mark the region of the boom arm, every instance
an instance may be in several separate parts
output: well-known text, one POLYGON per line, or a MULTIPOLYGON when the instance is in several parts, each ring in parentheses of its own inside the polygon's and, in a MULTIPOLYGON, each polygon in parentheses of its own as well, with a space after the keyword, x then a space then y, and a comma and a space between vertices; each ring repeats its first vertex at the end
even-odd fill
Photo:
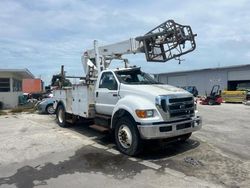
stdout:
POLYGON ((168 61, 172 59, 179 59, 183 55, 188 53, 192 51, 196 48, 195 39, 196 34, 193 34, 191 27, 187 25, 183 25, 176 23, 172 20, 168 20, 150 31, 144 35, 140 36, 124 41, 104 46, 98 47, 95 40, 94 49, 86 51, 82 57, 84 67, 86 73, 90 72, 87 69, 93 61, 92 68, 96 66, 98 72, 109 67, 110 62, 107 63, 108 60, 118 59, 122 59, 122 55, 128 54, 145 53, 146 60, 150 62, 164 62, 168 61))

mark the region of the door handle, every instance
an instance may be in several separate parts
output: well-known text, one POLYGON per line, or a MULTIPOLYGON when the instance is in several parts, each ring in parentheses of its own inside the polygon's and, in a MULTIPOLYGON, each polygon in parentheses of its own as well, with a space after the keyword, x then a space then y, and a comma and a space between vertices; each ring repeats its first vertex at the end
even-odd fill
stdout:
POLYGON ((96 97, 98 97, 98 92, 96 92, 96 97))
POLYGON ((108 93, 113 95, 111 96, 117 97, 118 95, 118 93, 114 91, 112 91, 108 93))

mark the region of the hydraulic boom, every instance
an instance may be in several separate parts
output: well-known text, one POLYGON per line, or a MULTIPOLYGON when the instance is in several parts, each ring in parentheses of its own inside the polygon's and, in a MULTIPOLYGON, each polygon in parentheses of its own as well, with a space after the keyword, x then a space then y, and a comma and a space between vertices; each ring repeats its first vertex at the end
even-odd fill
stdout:
POLYGON ((177 23, 172 20, 168 20, 145 34, 145 35, 133 38, 120 42, 104 46, 98 47, 96 40, 94 43, 94 49, 87 50, 82 57, 83 64, 85 71, 86 75, 91 76, 94 68, 98 72, 107 69, 110 64, 111 60, 116 59, 124 60, 121 55, 129 54, 144 53, 148 62, 164 62, 168 61, 172 59, 176 59, 180 61, 180 56, 188 53, 192 51, 196 48, 195 39, 196 34, 193 34, 191 27, 187 25, 182 25, 177 23))

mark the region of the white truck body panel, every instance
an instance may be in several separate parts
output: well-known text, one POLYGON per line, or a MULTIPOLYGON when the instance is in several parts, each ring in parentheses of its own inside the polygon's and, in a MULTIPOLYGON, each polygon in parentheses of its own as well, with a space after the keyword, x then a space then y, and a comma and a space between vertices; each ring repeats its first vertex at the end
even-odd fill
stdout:
POLYGON ((176 98, 192 97, 192 94, 183 89, 174 87, 174 86, 160 84, 152 85, 133 85, 121 84, 120 87, 119 93, 120 99, 116 105, 113 111, 113 115, 117 110, 122 109, 127 110, 132 115, 136 122, 139 122, 143 124, 148 124, 154 122, 158 122, 165 121, 165 120, 160 113, 155 104, 155 100, 156 96, 162 95, 171 97, 176 98), (154 112, 155 116, 151 118, 146 118, 144 119, 138 118, 134 111, 137 109, 150 109, 154 110, 154 112))
POLYGON ((86 118, 93 118, 95 114, 94 111, 94 88, 93 86, 79 85, 75 85, 70 88, 66 88, 58 90, 54 90, 54 95, 57 102, 57 103, 62 102, 64 105, 66 112, 72 114, 80 116, 86 118))

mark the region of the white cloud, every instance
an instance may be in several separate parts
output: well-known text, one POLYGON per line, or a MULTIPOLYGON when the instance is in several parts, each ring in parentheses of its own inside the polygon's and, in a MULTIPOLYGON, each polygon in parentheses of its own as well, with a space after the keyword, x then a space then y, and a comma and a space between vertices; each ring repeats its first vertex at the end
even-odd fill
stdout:
POLYGON ((100 44, 115 42, 146 33, 146 32, 167 19, 173 19, 183 24, 189 24, 198 35, 197 40, 197 50, 185 56, 185 61, 180 65, 172 61, 165 64, 155 64, 145 63, 144 55, 132 57, 132 61, 146 70, 152 72, 160 72, 217 66, 219 60, 221 65, 242 64, 249 63, 250 56, 248 51, 250 40, 250 26, 249 1, 245 0, 240 0, 236 1, 230 0, 205 1, 191 0, 181 2, 172 0, 166 1, 151 1, 147 0, 143 1, 122 1, 108 0, 104 1, 90 0, 42 0, 38 2, 27 0, 0 0, 0 6, 1 10, 0 15, 0 66, 7 64, 8 68, 22 67, 28 67, 35 75, 41 75, 46 78, 55 72, 59 68, 60 64, 64 64, 74 74, 81 74, 81 69, 76 67, 81 67, 80 60, 81 53, 86 49, 92 48, 94 38, 100 40, 100 44))

